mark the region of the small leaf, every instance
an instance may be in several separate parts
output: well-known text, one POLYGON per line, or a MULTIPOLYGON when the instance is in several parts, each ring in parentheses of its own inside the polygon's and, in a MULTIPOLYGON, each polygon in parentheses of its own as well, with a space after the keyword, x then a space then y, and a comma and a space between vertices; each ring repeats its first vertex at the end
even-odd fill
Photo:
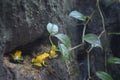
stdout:
POLYGON ((108 35, 120 35, 120 32, 110 32, 112 33, 108 33, 108 35))
POLYGON ((71 44, 71 42, 68 36, 64 34, 58 34, 54 36, 56 37, 68 48, 70 48, 71 44))
POLYGON ((59 48, 61 53, 62 53, 62 57, 64 61, 65 60, 68 59, 69 55, 69 49, 63 44, 59 44, 59 48))
POLYGON ((96 73, 97 77, 101 79, 102 80, 113 80, 111 76, 107 73, 102 71, 97 71, 96 73))
POLYGON ((72 11, 69 15, 70 16, 82 21, 86 21, 86 18, 88 18, 79 12, 77 11, 72 11))
POLYGON ((47 25, 47 29, 50 34, 50 35, 54 35, 58 33, 58 26, 56 24, 48 23, 47 25))
POLYGON ((87 34, 84 36, 84 40, 89 43, 90 43, 92 47, 101 47, 102 48, 100 40, 97 35, 93 34, 87 34))
POLYGON ((120 64, 120 58, 114 57, 110 57, 112 58, 108 58, 108 62, 114 64, 120 64))

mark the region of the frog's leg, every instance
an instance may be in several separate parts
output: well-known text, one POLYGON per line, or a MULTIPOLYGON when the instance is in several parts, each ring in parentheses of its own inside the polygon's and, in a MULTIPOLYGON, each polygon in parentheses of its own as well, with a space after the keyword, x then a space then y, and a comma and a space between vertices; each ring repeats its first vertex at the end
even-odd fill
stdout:
POLYGON ((40 63, 34 63, 34 66, 38 67, 42 67, 42 64, 40 63))
POLYGON ((24 60, 22 56, 21 56, 19 60, 22 61, 24 60))
POLYGON ((44 66, 48 66, 45 64, 45 61, 42 61, 42 63, 44 66))

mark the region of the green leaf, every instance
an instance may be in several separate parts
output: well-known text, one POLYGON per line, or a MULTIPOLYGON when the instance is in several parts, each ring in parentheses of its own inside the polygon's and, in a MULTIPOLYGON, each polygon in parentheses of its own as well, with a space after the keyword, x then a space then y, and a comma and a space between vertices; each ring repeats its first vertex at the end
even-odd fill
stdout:
POLYGON ((112 33, 108 33, 108 35, 120 35, 120 32, 110 32, 112 33))
POLYGON ((88 18, 79 12, 77 11, 72 11, 69 15, 70 16, 82 21, 86 21, 86 18, 88 18))
POLYGON ((69 49, 63 44, 59 44, 59 48, 61 53, 62 53, 62 57, 64 61, 65 60, 68 59, 69 55, 69 49))
POLYGON ((108 62, 112 64, 120 64, 120 58, 114 57, 110 57, 112 58, 108 58, 108 62))
POLYGON ((56 37, 68 48, 72 47, 71 46, 71 42, 68 36, 64 34, 58 34, 54 36, 56 37))
POLYGON ((101 47, 102 48, 100 40, 97 35, 93 34, 87 34, 84 36, 84 40, 89 43, 90 43, 92 47, 101 47))
POLYGON ((52 34, 52 36, 58 33, 58 26, 56 24, 48 23, 47 25, 47 29, 51 36, 52 34))
POLYGON ((111 76, 107 73, 102 71, 97 71, 96 73, 97 77, 101 79, 102 80, 113 80, 111 76))

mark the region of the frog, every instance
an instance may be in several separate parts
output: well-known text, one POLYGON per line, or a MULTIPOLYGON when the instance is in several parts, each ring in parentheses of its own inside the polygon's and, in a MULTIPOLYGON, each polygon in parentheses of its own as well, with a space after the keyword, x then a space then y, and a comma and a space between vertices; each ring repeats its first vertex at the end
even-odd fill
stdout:
POLYGON ((12 60, 13 62, 17 62, 18 63, 23 62, 22 51, 20 50, 16 50, 16 52, 15 53, 10 56, 12 56, 12 60))
POLYGON ((49 53, 45 52, 39 55, 34 58, 32 58, 32 62, 34 66, 38 67, 47 66, 45 63, 45 62, 49 57, 49 53))
POLYGON ((50 55, 48 56, 51 58, 55 58, 59 55, 56 53, 57 47, 56 49, 56 45, 52 45, 49 52, 50 55))

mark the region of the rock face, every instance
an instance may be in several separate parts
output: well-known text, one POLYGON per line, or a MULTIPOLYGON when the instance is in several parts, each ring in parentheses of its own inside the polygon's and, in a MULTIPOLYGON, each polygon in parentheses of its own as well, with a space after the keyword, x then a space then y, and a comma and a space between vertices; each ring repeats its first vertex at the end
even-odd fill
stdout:
POLYGON ((69 21, 68 13, 74 6, 74 0, 37 0, 1 0, 0 3, 0 80, 19 80, 19 78, 15 78, 15 76, 11 74, 13 73, 3 65, 3 57, 4 53, 12 50, 19 46, 21 46, 34 41, 35 40, 44 36, 45 34, 46 36, 46 26, 48 22, 50 22, 57 23, 60 27, 60 31, 61 29, 63 33, 64 32, 67 30, 63 29, 64 28, 69 24, 67 24, 69 21))
MULTIPOLYGON (((82 1, 76 0, 0 0, 0 80, 34 80, 34 79, 30 77, 26 77, 20 74, 19 73, 19 72, 9 68, 3 64, 3 57, 5 53, 11 51, 17 47, 26 45, 26 44, 34 42, 35 40, 43 37, 47 35, 48 35, 46 28, 47 23, 50 22, 57 24, 59 27, 59 31, 65 33, 67 33, 70 37, 72 41, 72 45, 75 46, 75 45, 80 43, 83 29, 83 25, 81 25, 81 23, 74 19, 72 19, 68 16, 72 9, 73 10, 77 10, 86 15, 90 15, 94 10, 95 12, 90 22, 87 26, 86 34, 87 33, 94 33, 98 35, 99 35, 102 30, 102 26, 101 19, 100 15, 96 6, 96 0, 91 0, 93 1, 87 0, 80 0, 82 1)), ((38 80, 85 80, 87 77, 87 62, 86 53, 84 49, 80 48, 74 51, 73 51, 71 56, 69 60, 65 63, 64 64, 61 62, 61 58, 57 59, 56 60, 56 61, 53 60, 51 65, 54 70, 52 74, 48 74, 45 69, 42 70, 40 74, 41 74, 41 78, 38 80)), ((112 35, 114 36, 107 36, 107 38, 111 41, 108 41, 108 44, 105 44, 105 38, 103 35, 101 39, 103 45, 106 49, 102 52, 101 49, 94 49, 91 53, 91 72, 94 77, 95 76, 95 72, 99 70, 104 70, 105 68, 103 64, 104 64, 104 53, 107 53, 107 57, 112 56, 110 55, 120 56, 119 54, 117 54, 111 53, 111 50, 116 53, 119 53, 119 50, 120 46, 116 48, 116 44, 119 44, 119 39, 117 34, 117 40, 116 38, 115 40, 116 36, 112 35), (118 41, 114 45, 114 40, 118 41)), ((110 3, 108 7, 104 6, 107 5, 105 1, 100 0, 100 6, 104 14, 106 31, 109 32, 114 31, 112 32, 117 31, 119 32, 120 20, 120 5, 117 3, 110 3)), ((108 65, 109 70, 108 71, 112 74, 114 78, 118 75, 120 75, 116 71, 120 69, 117 65, 115 70, 113 67, 115 66, 111 65, 108 65), (114 76, 112 72, 116 72, 114 76)), ((97 78, 93 77, 93 80, 97 80, 97 78)), ((120 80, 116 78, 115 80, 120 80)))
MULTIPOLYGON (((98 48, 94 48, 91 52, 90 54, 91 56, 91 62, 90 60, 91 68, 91 72, 93 76, 96 74, 93 74, 97 71, 103 71, 108 70, 109 74, 114 78, 112 79, 119 80, 119 78, 118 78, 120 74, 118 68, 119 70, 119 66, 110 64, 107 63, 105 66, 105 54, 107 58, 113 56, 119 57, 119 53, 118 49, 120 49, 118 45, 120 42, 117 40, 120 40, 120 36, 118 35, 108 35, 108 33, 113 32, 120 32, 120 26, 119 19, 120 15, 120 10, 117 9, 120 9, 120 4, 116 2, 116 3, 113 2, 109 4, 110 3, 106 3, 107 0, 101 0, 100 1, 100 7, 102 11, 105 21, 105 27, 107 35, 106 37, 103 35, 102 34, 101 41, 102 45, 104 49, 102 52, 102 50, 98 48), (112 73, 115 72, 114 74, 112 73), (108 5, 110 6, 107 6, 108 5), (115 47, 116 46, 118 47, 115 47)), ((93 33, 99 35, 103 29, 102 26, 101 17, 96 5, 96 0, 91 1, 87 0, 86 1, 82 0, 77 2, 77 5, 79 5, 78 11, 86 15, 90 15, 94 10, 95 12, 92 18, 92 19, 87 26, 86 34, 87 33, 93 33)), ((81 63, 80 68, 82 79, 83 80, 85 79, 86 80, 87 74, 86 65, 87 67, 87 61, 86 52, 85 52, 80 49, 81 50, 76 50, 78 54, 78 63, 81 63)), ((80 32, 83 26, 84 25, 78 25, 79 29, 75 32, 79 32, 76 34, 83 34, 80 32)), ((95 77, 93 77, 92 80, 100 80, 95 77)), ((80 39, 79 36, 78 38, 80 39)), ((107 1, 111 1, 109 0, 107 1)))
POLYGON ((71 10, 74 4, 74 1, 66 2, 68 1, 45 1, 39 0, 41 1, 33 0, 23 0, 25 1, 19 0, 17 1, 1 0, 0 3, 1 4, 0 9, 0 33, 1 31, 0 39, 1 39, 0 41, 3 42, 7 43, 6 48, 7 46, 6 50, 10 50, 20 45, 23 45, 29 42, 31 42, 42 36, 46 28, 46 26, 48 22, 52 22, 57 23, 58 21, 58 25, 62 28, 62 26, 66 26, 68 24, 64 24, 64 23, 68 17, 68 12, 71 10), (73 2, 73 5, 72 4, 73 2))

